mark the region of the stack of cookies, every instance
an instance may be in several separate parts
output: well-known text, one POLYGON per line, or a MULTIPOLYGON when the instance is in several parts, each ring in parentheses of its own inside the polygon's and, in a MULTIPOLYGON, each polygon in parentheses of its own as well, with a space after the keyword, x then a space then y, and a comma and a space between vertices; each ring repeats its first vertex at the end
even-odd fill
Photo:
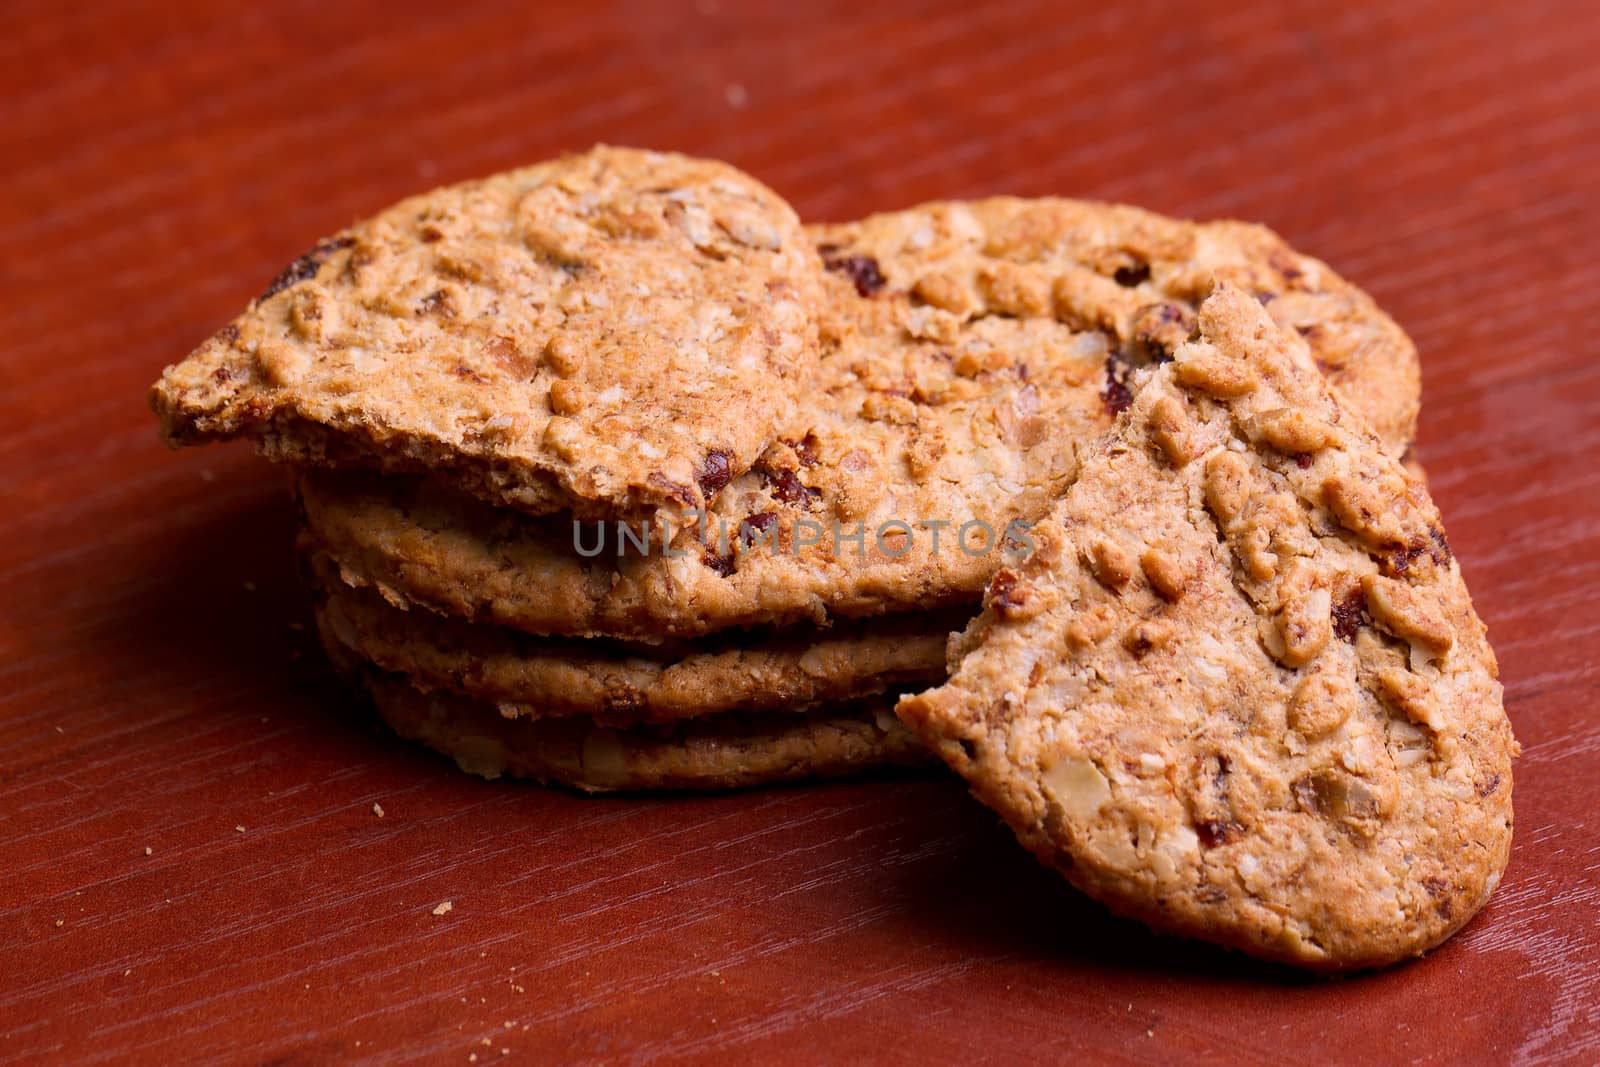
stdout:
POLYGON ((1419 371, 1410 341, 1365 295, 1259 226, 1171 221, 1133 208, 1051 199, 937 203, 850 223, 804 227, 776 194, 728 166, 657 153, 604 148, 408 200, 316 247, 152 390, 167 440, 179 444, 246 435, 295 471, 302 557, 328 654, 394 727, 489 777, 506 773, 590 789, 731 787, 943 757, 1038 853, 1086 890, 1154 924, 1317 967, 1364 965, 1428 948, 1471 914, 1497 878, 1509 836, 1509 739, 1489 652, 1419 474, 1401 467, 1419 409, 1419 371), (1336 889, 1359 898, 1359 915, 1325 903, 1336 889))

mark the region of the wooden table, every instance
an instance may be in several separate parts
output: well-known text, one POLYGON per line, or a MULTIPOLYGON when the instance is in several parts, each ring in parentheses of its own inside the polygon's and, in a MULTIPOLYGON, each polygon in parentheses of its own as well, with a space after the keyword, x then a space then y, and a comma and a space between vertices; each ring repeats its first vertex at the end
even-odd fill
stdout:
POLYGON ((0 605, 0 1061, 313 1063, 347 1059, 654 1058, 1303 1062, 1325 1055, 1419 1062, 1600 1060, 1600 715, 1600 378, 1597 190, 1600 14, 1592 5, 1438 0, 1388 6, 1095 3, 1059 7, 842 3, 797 14, 798 4, 344 5, 288 1, 233 15, 210 3, 78 7, 26 0, 0 8, 0 289, 0 605), (809 218, 836 218, 946 196, 1058 193, 1131 201, 1176 214, 1261 219, 1370 290, 1417 338, 1427 370, 1421 454, 1497 649, 1523 754, 1517 770, 1517 842, 1508 878, 1483 916, 1431 959, 1353 981, 1317 982, 1113 921, 1033 863, 952 778, 935 775, 680 799, 598 799, 473 779, 365 724, 314 651, 289 556, 291 514, 280 476, 241 447, 166 454, 144 407, 144 388, 314 239, 411 192, 600 141, 664 146, 728 159, 776 186, 809 218))

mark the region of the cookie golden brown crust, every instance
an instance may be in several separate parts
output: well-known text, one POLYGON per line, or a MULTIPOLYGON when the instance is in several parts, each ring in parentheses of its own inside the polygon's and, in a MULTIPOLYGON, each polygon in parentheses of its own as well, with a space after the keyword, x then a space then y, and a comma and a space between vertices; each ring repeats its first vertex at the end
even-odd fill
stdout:
POLYGON ((1511 760, 1516 750, 1491 652, 1430 498, 1316 374, 1303 341, 1276 327, 1255 298, 1225 287, 1199 309, 1199 340, 1177 346, 1172 363, 1149 373, 1115 432, 1102 442, 1050 521, 1036 528, 1037 553, 993 578, 983 614, 952 646, 952 681, 901 702, 898 711, 1034 851, 1084 891, 1153 926, 1323 971, 1377 966, 1427 951, 1465 923, 1488 899, 1506 865, 1511 837, 1511 760))
POLYGON ((1396 450, 1408 442, 1417 406, 1417 357, 1403 333, 1358 290, 1259 227, 1235 223, 1188 224, 1129 208, 1060 200, 1000 200, 938 204, 810 230, 828 270, 819 374, 789 431, 718 495, 703 526, 676 534, 675 554, 577 556, 568 524, 525 520, 433 486, 382 478, 311 473, 301 483, 307 526, 350 575, 397 599, 544 634, 691 637, 731 626, 780 624, 974 603, 1001 561, 1008 523, 1041 519, 1076 475, 1080 450, 1104 432, 1127 401, 1133 371, 1185 342, 1194 328, 1194 307, 1217 279, 1247 286, 1279 321, 1297 330, 1350 404, 1377 421, 1396 450), (972 553, 954 545, 967 523, 972 529, 972 553))
POLYGON ((165 437, 173 446, 249 435, 268 458, 302 464, 374 466, 393 471, 428 471, 477 496, 531 512, 627 513, 700 504, 750 465, 794 414, 796 399, 818 358, 815 319, 821 268, 791 209, 771 191, 728 165, 670 154, 606 147, 411 198, 317 246, 294 263, 237 319, 164 374, 150 392, 165 437))
POLYGON ((945 649, 949 633, 965 625, 969 612, 944 617, 922 613, 870 620, 821 631, 808 627, 753 633, 738 631, 669 651, 619 647, 615 642, 541 637, 438 615, 424 609, 401 610, 371 591, 348 588, 325 559, 316 559, 310 568, 323 595, 317 610, 322 626, 346 647, 387 672, 403 673, 424 690, 449 690, 498 706, 504 715, 539 718, 580 715, 607 726, 672 721, 734 711, 803 711, 812 707, 935 684, 945 679, 945 649))

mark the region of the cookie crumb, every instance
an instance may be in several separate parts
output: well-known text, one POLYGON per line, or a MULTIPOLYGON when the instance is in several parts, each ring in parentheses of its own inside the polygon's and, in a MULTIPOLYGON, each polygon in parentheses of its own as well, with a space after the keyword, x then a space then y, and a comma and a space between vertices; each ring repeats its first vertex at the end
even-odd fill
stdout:
POLYGON ((151 856, 153 853, 153 848, 149 846, 146 846, 143 851, 145 856, 151 856))
POLYGON ((440 903, 432 909, 431 913, 435 916, 442 916, 449 913, 453 910, 453 901, 446 900, 440 903))
POLYGON ((385 817, 385 812, 380 803, 375 802, 372 806, 372 811, 375 817, 381 819, 385 817))
POLYGON ((57 919, 55 922, 55 926, 59 928, 64 926, 64 919, 57 919))
POLYGON ((242 825, 236 825, 235 828, 236 832, 241 833, 241 834, 246 832, 246 827, 242 825))

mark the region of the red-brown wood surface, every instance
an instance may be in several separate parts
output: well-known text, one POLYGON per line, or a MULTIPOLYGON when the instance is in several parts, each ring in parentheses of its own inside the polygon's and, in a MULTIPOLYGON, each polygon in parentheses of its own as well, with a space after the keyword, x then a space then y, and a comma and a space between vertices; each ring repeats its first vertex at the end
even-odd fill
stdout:
POLYGON ((1595 1062, 1600 1056, 1600 720, 1600 463, 1600 268, 1596 268, 1600 15, 1592 5, 1431 0, 1403 5, 1082 3, 1074 6, 835 4, 380 5, 58 4, 40 1, 0 7, 0 606, 0 1059, 94 1062, 492 1060, 505 1055, 614 1059, 1243 1061, 1359 1057, 1413 1061, 1595 1062), (1175 214, 1262 219, 1373 292, 1420 343, 1427 378, 1420 452, 1499 656, 1518 735, 1516 848, 1499 895, 1465 932, 1426 960, 1352 981, 1314 981, 1113 921, 1034 864, 956 782, 940 774, 679 799, 597 799, 473 779, 367 725, 315 654, 289 556, 291 516, 280 475, 239 447, 167 454, 144 407, 144 388, 313 240, 408 193, 604 140, 725 157, 765 179, 814 220, 997 191, 1123 199, 1175 214))

